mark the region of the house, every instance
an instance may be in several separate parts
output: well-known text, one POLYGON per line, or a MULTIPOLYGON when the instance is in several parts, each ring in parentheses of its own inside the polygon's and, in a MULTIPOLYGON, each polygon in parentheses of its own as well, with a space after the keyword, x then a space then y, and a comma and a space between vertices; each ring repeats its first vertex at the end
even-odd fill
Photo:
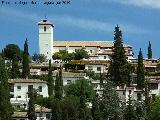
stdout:
MULTIPOLYGON (((52 116, 51 112, 51 109, 49 109, 44 107, 38 106, 40 105, 35 105, 35 110, 37 118, 36 120, 51 120, 51 114, 52 116)), ((12 116, 11 115, 11 120, 28 120, 28 118, 27 111, 25 112, 14 112, 12 116)))
MULTIPOLYGON (((63 78, 62 76, 63 82, 64 87, 66 85, 70 85, 68 84, 74 83, 78 80, 83 79, 89 79, 86 75, 86 73, 78 73, 66 72, 62 72, 62 74, 63 78)), ((56 80, 56 75, 58 71, 54 71, 53 74, 53 79, 56 80)))
POLYGON ((48 82, 37 79, 9 79, 10 88, 11 100, 10 98, 11 104, 12 104, 19 107, 26 105, 27 105, 29 99, 28 94, 28 92, 32 90, 32 89, 36 90, 36 92, 40 95, 44 97, 48 97, 48 88, 47 83, 48 82))

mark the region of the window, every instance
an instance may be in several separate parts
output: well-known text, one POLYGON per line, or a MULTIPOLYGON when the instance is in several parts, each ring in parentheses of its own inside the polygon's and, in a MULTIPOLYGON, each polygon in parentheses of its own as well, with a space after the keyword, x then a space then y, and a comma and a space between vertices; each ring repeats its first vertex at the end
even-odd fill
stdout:
POLYGON ((21 96, 18 96, 18 98, 21 98, 21 96))
POLYGON ((28 85, 28 92, 29 92, 33 90, 33 85, 28 85))
POLYGON ((92 50, 90 50, 91 55, 92 54, 92 50))
POLYGON ((123 95, 125 95, 125 91, 123 91, 123 95))
POLYGON ((44 26, 44 32, 46 32, 46 26, 44 26))
POLYGON ((12 94, 10 94, 10 98, 14 98, 14 95, 12 94))
POLYGON ((46 115, 46 119, 50 119, 51 117, 51 116, 48 112, 46 115))
POLYGON ((92 66, 88 66, 88 70, 91 71, 93 70, 93 67, 92 66))
POLYGON ((104 56, 104 59, 106 59, 106 56, 104 56))
POLYGON ((67 84, 71 84, 71 80, 67 80, 67 84))
POLYGON ((14 92, 14 86, 12 85, 10 85, 10 92, 14 92))
POLYGON ((158 84, 156 83, 150 83, 149 87, 151 91, 152 90, 157 90, 158 88, 158 84))
POLYGON ((141 93, 137 93, 137 100, 141 100, 142 98, 141 93))
POLYGON ((17 89, 20 90, 21 88, 21 86, 17 86, 17 89))
POLYGON ((41 91, 42 93, 42 86, 40 86, 38 88, 40 93, 41 91))
POLYGON ((155 101, 156 95, 157 94, 152 94, 152 100, 155 101))
POLYGON ((101 71, 101 67, 97 67, 97 71, 101 71))

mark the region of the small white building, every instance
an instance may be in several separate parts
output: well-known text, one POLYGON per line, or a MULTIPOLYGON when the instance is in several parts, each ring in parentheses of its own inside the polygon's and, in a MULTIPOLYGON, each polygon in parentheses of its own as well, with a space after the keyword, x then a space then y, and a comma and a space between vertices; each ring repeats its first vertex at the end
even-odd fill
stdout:
MULTIPOLYGON (((38 106, 40 105, 35 105, 35 110, 37 118, 36 120, 51 120, 51 114, 52 116, 51 112, 51 109, 46 108, 44 107, 38 106)), ((14 114, 12 116, 11 120, 28 120, 27 112, 14 112, 14 114)))
MULTIPOLYGON (((62 72, 63 85, 66 86, 64 85, 68 85, 72 83, 76 83, 74 82, 81 79, 88 79, 90 78, 86 77, 86 73, 78 73, 66 72, 62 72)), ((56 80, 56 76, 57 72, 53 72, 53 79, 56 80)))
POLYGON ((28 105, 27 104, 29 99, 28 98, 28 92, 33 89, 37 91, 38 94, 44 97, 48 97, 48 88, 47 83, 48 82, 37 79, 10 79, 9 81, 10 87, 10 91, 11 97, 10 102, 11 100, 11 104, 15 105, 19 105, 20 106, 24 104, 28 105))

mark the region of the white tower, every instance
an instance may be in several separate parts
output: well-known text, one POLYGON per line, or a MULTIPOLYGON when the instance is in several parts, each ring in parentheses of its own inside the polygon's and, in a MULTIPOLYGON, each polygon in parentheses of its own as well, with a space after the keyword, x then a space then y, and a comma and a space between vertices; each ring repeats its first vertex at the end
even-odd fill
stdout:
POLYGON ((53 28, 54 28, 53 24, 48 21, 48 20, 45 19, 43 20, 38 23, 39 29, 39 54, 45 54, 43 55, 47 56, 47 60, 51 59, 52 61, 53 49, 53 28))

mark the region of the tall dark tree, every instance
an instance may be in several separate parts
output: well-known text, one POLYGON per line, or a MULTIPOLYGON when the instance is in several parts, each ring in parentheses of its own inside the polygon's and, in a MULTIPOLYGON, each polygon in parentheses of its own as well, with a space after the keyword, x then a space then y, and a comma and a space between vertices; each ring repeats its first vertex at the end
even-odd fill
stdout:
POLYGON ((29 60, 28 46, 27 39, 26 40, 24 46, 23 56, 22 67, 22 78, 26 78, 29 77, 30 73, 29 60))
POLYGON ((148 59, 152 59, 152 50, 150 41, 149 42, 148 49, 148 53, 147 56, 148 54, 148 59))
POLYGON ((57 72, 55 83, 55 98, 56 98, 60 100, 62 99, 63 93, 63 88, 62 83, 63 85, 62 76, 62 70, 61 68, 58 74, 57 72))
POLYGON ((34 96, 34 92, 32 89, 29 93, 29 100, 28 105, 28 109, 27 113, 28 117, 29 120, 36 120, 37 117, 36 116, 35 108, 34 101, 35 97, 34 96))
POLYGON ((125 51, 123 46, 122 33, 118 26, 118 24, 115 28, 114 35, 114 44, 113 53, 110 66, 110 70, 109 71, 111 80, 118 85, 124 84, 128 82, 129 78, 127 66, 127 62, 126 58, 127 59, 125 55, 125 51))
POLYGON ((101 105, 100 109, 101 108, 103 120, 121 120, 122 118, 122 114, 120 106, 120 101, 118 95, 118 94, 113 86, 114 86, 112 82, 108 81, 106 81, 108 82, 104 84, 104 88, 101 100, 100 103, 101 101, 101 105))
POLYGON ((52 96, 53 94, 54 86, 54 82, 52 74, 52 71, 51 60, 49 60, 49 69, 47 70, 49 70, 48 74, 48 78, 47 82, 48 86, 48 92, 49 96, 52 96))
POLYGON ((55 99, 53 102, 52 111, 52 116, 51 120, 62 120, 62 115, 61 102, 59 99, 55 99))
POLYGON ((86 110, 86 101, 85 92, 83 79, 81 83, 80 94, 80 102, 79 115, 79 119, 82 120, 86 120, 87 115, 86 110))
POLYGON ((12 61, 11 75, 12 80, 13 79, 18 78, 20 77, 20 73, 18 63, 19 63, 18 58, 15 54, 12 61))
POLYGON ((144 70, 143 57, 141 49, 141 47, 139 53, 138 57, 138 61, 137 74, 137 86, 139 89, 143 89, 145 86, 145 74, 144 70))
POLYGON ((9 88, 8 79, 7 72, 5 68, 5 64, 3 56, 3 54, 0 58, 0 120, 10 120, 12 112, 12 107, 10 101, 10 95, 9 88))
POLYGON ((133 103, 131 97, 130 93, 128 96, 129 98, 127 102, 127 106, 124 114, 126 114, 124 116, 124 120, 136 120, 136 112, 135 112, 133 103))
POLYGON ((99 99, 98 96, 98 95, 93 99, 92 104, 92 111, 91 109, 92 113, 92 116, 93 120, 102 120, 102 118, 100 108, 100 103, 98 99, 99 99))

